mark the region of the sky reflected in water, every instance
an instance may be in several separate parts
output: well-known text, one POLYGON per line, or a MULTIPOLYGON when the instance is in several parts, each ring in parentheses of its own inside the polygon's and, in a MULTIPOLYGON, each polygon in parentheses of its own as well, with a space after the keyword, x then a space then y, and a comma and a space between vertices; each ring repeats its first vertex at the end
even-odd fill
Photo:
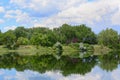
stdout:
POLYGON ((57 71, 47 71, 44 73, 40 73, 35 71, 27 70, 22 71, 24 72, 19 71, 21 72, 15 70, 14 68, 9 70, 7 69, 0 69, 0 80, 119 80, 120 78, 119 73, 120 75, 120 65, 117 66, 119 67, 111 72, 108 71, 108 72, 104 70, 102 70, 99 66, 95 66, 91 71, 91 72, 84 74, 86 75, 75 74, 71 74, 67 76, 63 76, 61 72, 56 70, 57 71))

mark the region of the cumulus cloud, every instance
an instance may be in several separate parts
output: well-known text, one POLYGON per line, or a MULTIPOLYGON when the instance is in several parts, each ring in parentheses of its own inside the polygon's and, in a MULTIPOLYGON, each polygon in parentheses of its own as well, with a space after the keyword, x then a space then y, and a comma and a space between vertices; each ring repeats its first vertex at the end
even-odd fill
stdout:
POLYGON ((119 73, 120 75, 120 70, 114 70, 111 75, 112 75, 113 79, 115 80, 119 80, 120 78, 119 73))
POLYGON ((72 79, 79 80, 89 80, 87 79, 92 80, 101 80, 101 76, 98 74, 87 74, 84 76, 83 76, 79 74, 72 74, 68 76, 66 76, 66 77, 61 74, 60 71, 49 71, 42 74, 40 74, 37 72, 32 71, 28 70, 23 71, 25 72, 16 72, 16 74, 14 75, 10 75, 4 76, 4 79, 7 80, 13 79, 18 80, 74 80, 72 79))
POLYGON ((18 8, 26 9, 30 10, 31 13, 30 13, 32 17, 47 17, 52 16, 62 11, 63 10, 64 10, 72 6, 76 6, 81 4, 85 2, 87 0, 73 0, 75 1, 71 0, 21 0, 15 1, 17 0, 11 0, 10 3, 15 5, 16 6, 20 7, 18 8))
MULTIPOLYGON (((92 2, 88 2, 80 3, 82 4, 75 6, 77 5, 74 5, 78 3, 72 4, 73 5, 68 7, 66 6, 70 5, 68 1, 68 5, 64 5, 66 8, 61 9, 61 11, 54 15, 49 17, 50 18, 45 19, 41 24, 41 25, 45 24, 43 25, 54 26, 59 26, 63 24, 63 23, 76 24, 82 24, 95 25, 95 23, 99 23, 106 22, 105 24, 110 24, 111 21, 110 20, 112 15, 115 14, 115 13, 118 8, 119 7, 114 4, 120 4, 116 2, 116 3, 111 0, 109 1, 105 1, 101 0, 101 1, 92 2)), ((114 19, 113 22, 115 21, 115 22, 119 20, 114 19)), ((118 15, 116 15, 118 19, 119 19, 118 15)))
POLYGON ((119 18, 120 14, 120 10, 118 11, 113 15, 111 19, 112 23, 112 24, 116 25, 120 25, 120 16, 119 18))
POLYGON ((10 19, 10 18, 15 19, 16 19, 16 22, 21 23, 26 23, 26 24, 31 22, 29 21, 32 21, 28 14, 27 13, 22 11, 18 9, 16 10, 8 10, 5 15, 4 17, 10 19))
POLYGON ((9 2, 17 5, 18 5, 22 8, 29 8, 33 10, 37 10, 36 11, 47 9, 46 10, 50 9, 54 9, 57 8, 58 10, 62 10, 70 7, 71 6, 81 5, 80 4, 85 2, 88 0, 21 0, 15 1, 17 0, 12 0, 9 2))
POLYGON ((101 75, 97 74, 89 73, 83 76, 84 75, 76 74, 72 74, 68 76, 64 77, 66 76, 64 76, 59 72, 46 72, 45 75, 46 75, 53 78, 53 80, 75 80, 73 79, 78 80, 101 80, 101 75))
MULTIPOLYGON (((9 10, 5 11, 3 7, 0 7, 0 13, 3 12, 5 12, 4 18, 7 19, 11 20, 15 19, 16 23, 20 23, 21 25, 38 26, 43 26, 51 28, 58 27, 65 23, 71 24, 73 25, 86 24, 86 25, 91 27, 92 29, 97 30, 103 29, 107 27, 112 27, 115 25, 116 25, 120 26, 120 22, 119 24, 120 18, 120 1, 118 0, 10 0, 9 4, 13 6, 12 7, 10 6, 9 10), (15 7, 14 9, 12 8, 15 7), (100 27, 102 28, 99 28, 100 27)), ((1 21, 0 21, 1 24, 3 22, 1 21)))
POLYGON ((61 72, 62 71, 55 70, 57 71, 47 71, 44 73, 40 73, 35 71, 27 70, 21 72, 17 71, 13 71, 15 72, 14 75, 8 74, 9 73, 14 73, 10 70, 9 69, 7 74, 6 71, 7 70, 0 70, 0 75, 3 75, 3 79, 6 80, 119 80, 120 78, 119 73, 120 75, 120 67, 117 68, 119 69, 116 69, 111 72, 107 72, 101 69, 100 67, 96 66, 92 69, 92 70, 91 72, 84 74, 86 75, 75 74, 71 74, 67 76, 63 76, 61 72))
POLYGON ((4 7, 0 6, 0 13, 6 12, 5 11, 4 7))
POLYGON ((11 30, 13 30, 17 27, 15 26, 9 26, 2 28, 6 31, 11 30))

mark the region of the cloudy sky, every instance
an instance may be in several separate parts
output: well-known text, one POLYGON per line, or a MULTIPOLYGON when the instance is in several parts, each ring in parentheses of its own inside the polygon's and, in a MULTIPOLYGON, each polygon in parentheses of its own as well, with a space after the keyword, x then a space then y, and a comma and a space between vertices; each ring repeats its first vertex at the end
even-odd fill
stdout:
POLYGON ((96 66, 92 69, 92 71, 88 73, 87 73, 84 75, 76 74, 72 74, 67 76, 63 76, 60 72, 61 71, 48 71, 44 73, 39 73, 34 71, 26 70, 22 72, 18 71, 16 71, 15 69, 7 70, 9 69, 4 70, 6 69, 0 69, 0 80, 120 80, 120 74, 119 76, 120 72, 120 67, 119 65, 118 69, 116 69, 111 72, 106 72, 106 71, 101 69, 100 67, 96 66))
POLYGON ((116 30, 120 33, 120 0, 0 0, 0 28, 3 32, 8 30, 9 29, 14 29, 18 26, 32 27, 43 26, 51 28, 58 27, 65 23, 71 24, 72 25, 76 25, 85 24, 90 27, 93 28, 91 29, 97 33, 103 29, 108 28, 112 28, 116 30))

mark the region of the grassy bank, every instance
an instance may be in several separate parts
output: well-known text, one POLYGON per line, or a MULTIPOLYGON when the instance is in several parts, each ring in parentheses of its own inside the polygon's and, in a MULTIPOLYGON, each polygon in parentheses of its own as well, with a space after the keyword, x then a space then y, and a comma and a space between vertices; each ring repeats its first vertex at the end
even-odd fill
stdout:
MULTIPOLYGON (((17 52, 21 54, 22 55, 35 55, 36 53, 40 55, 47 54, 54 54, 55 52, 53 48, 51 47, 45 47, 39 46, 38 50, 36 47, 37 46, 29 45, 25 46, 21 45, 18 49, 14 50, 10 50, 6 48, 5 48, 2 46, 0 46, 0 54, 3 54, 11 52, 17 52)), ((63 49, 63 54, 61 55, 78 55, 79 54, 79 50, 70 46, 65 46, 64 44, 63 49)), ((108 53, 110 50, 110 49, 104 46, 96 45, 92 46, 94 47, 94 55, 99 55, 108 53)))
POLYGON ((111 49, 105 46, 98 45, 94 45, 94 55, 100 55, 109 53, 111 50, 111 49))
MULTIPOLYGON (((3 54, 11 52, 17 52, 23 55, 32 55, 36 54, 36 53, 40 55, 47 54, 53 54, 55 52, 53 48, 51 47, 45 47, 39 46, 38 50, 36 47, 37 46, 29 45, 25 46, 21 45, 18 49, 14 50, 10 50, 6 48, 5 48, 2 46, 0 46, 0 54, 3 54)), ((74 53, 78 50, 75 50, 75 49, 68 46, 63 46, 63 55, 69 55, 76 54, 74 53)))

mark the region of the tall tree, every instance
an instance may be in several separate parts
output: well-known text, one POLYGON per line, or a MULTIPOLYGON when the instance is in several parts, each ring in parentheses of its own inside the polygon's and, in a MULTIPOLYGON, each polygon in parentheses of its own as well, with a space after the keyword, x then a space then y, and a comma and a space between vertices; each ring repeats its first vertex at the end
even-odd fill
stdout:
POLYGON ((62 40, 62 43, 66 43, 77 42, 82 42, 91 44, 95 44, 97 41, 96 40, 96 36, 94 32, 92 32, 91 28, 90 28, 83 24, 84 25, 72 26, 67 24, 63 24, 60 28, 54 29, 54 30, 58 36, 61 43, 62 40))
POLYGON ((18 38, 16 43, 19 45, 28 45, 29 44, 29 40, 28 39, 23 37, 20 37, 18 38))
POLYGON ((14 31, 14 33, 17 39, 20 37, 27 37, 27 32, 25 28, 23 27, 17 27, 14 31))
POLYGON ((83 25, 75 26, 75 31, 77 39, 78 37, 79 42, 82 42, 92 44, 96 44, 97 42, 95 33, 91 30, 92 29, 86 26, 87 25, 81 24, 83 25))
POLYGON ((39 45, 44 46, 49 46, 50 44, 49 39, 48 41, 48 36, 45 34, 38 33, 40 34, 37 33, 35 34, 31 37, 31 42, 32 44, 37 46, 37 49, 39 45))
POLYGON ((108 29, 107 27, 107 29, 100 32, 98 36, 98 42, 99 44, 111 47, 111 48, 116 47, 116 46, 118 43, 118 35, 117 31, 116 31, 112 29, 108 29))
POLYGON ((118 48, 120 48, 120 35, 119 33, 118 40, 118 48))
POLYGON ((15 48, 16 42, 15 44, 16 40, 16 37, 13 32, 14 31, 10 30, 6 32, 2 35, 4 35, 3 38, 4 46, 5 44, 7 48, 11 49, 15 48))
POLYGON ((3 43, 3 35, 1 31, 0 32, 0 45, 4 44, 3 43))

